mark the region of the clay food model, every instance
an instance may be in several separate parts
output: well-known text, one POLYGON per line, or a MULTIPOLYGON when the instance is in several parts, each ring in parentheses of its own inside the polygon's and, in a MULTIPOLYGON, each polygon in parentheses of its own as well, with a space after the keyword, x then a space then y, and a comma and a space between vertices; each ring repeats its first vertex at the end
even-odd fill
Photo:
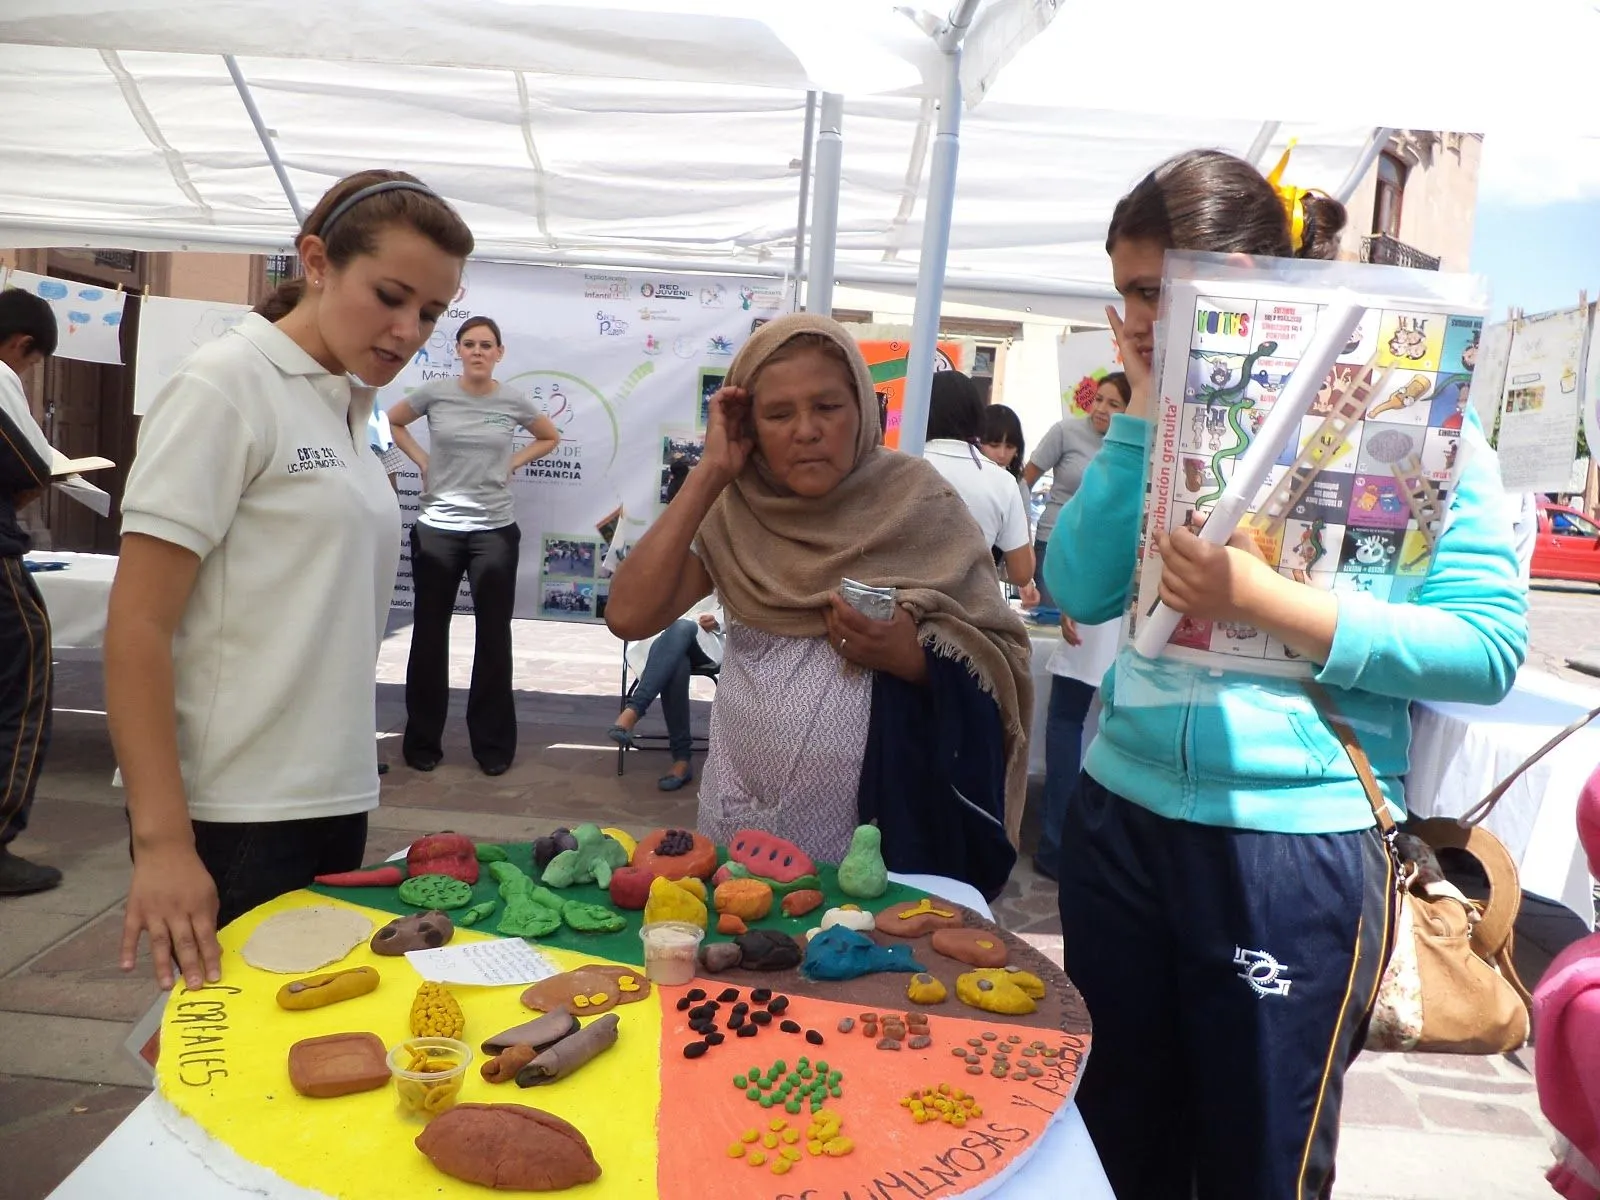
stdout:
POLYGON ((644 912, 644 921, 648 924, 669 921, 680 921, 707 929, 709 917, 704 884, 697 879, 672 880, 659 876, 652 880, 644 912))
POLYGON ((374 954, 389 956, 402 955, 408 951, 435 948, 448 943, 453 937, 454 927, 450 919, 441 912, 431 911, 426 913, 396 918, 379 929, 372 937, 369 946, 374 954))
POLYGON ((516 1073, 516 1083, 523 1088, 549 1084, 569 1076, 615 1044, 618 1036, 619 1017, 614 1013, 607 1013, 584 1028, 536 1055, 516 1073))
POLYGON ((934 976, 925 972, 913 975, 908 983, 907 998, 911 1003, 921 1005, 932 1005, 942 1003, 947 999, 948 993, 944 984, 934 976))
POLYGON ((881 831, 874 825, 861 825, 854 831, 850 848, 838 867, 838 882, 841 891, 850 896, 861 899, 874 899, 884 894, 888 886, 888 874, 881 852, 881 831))
POLYGON ((560 852, 543 868, 541 879, 547 887, 560 888, 592 882, 605 889, 609 884, 612 870, 627 864, 628 854, 621 844, 608 837, 595 824, 584 824, 571 831, 578 847, 560 852))
POLYGON ((572 1125, 548 1112, 515 1104, 489 1105, 464 1103, 435 1118, 415 1140, 416 1147, 443 1173, 470 1183, 503 1190, 560 1191, 596 1180, 602 1171, 583 1135, 572 1125))
POLYGON ((623 917, 602 905, 576 901, 568 901, 563 904, 561 910, 563 921, 578 933, 613 933, 625 929, 627 922, 623 917))
POLYGON ((345 970, 317 975, 285 984, 276 993, 276 1002, 282 1009, 293 1011, 308 1010, 329 1005, 370 993, 378 987, 380 975, 373 967, 363 966, 345 970))
POLYGON ((533 859, 536 865, 542 869, 559 853, 569 850, 576 850, 578 846, 577 839, 567 827, 558 827, 551 834, 535 839, 533 843, 533 859))
POLYGON ((406 873, 397 865, 389 864, 373 869, 359 869, 354 871, 330 873, 314 876, 313 883, 334 887, 374 887, 378 886, 395 887, 406 878, 406 873))
POLYGON ((455 922, 461 925, 469 927, 493 914, 498 906, 498 902, 490 900, 472 906, 459 912, 455 922))
POLYGON ((543 937, 555 932, 562 925, 561 904, 558 899, 553 905, 542 902, 544 896, 554 896, 546 889, 538 888, 526 874, 509 862, 496 862, 489 865, 490 874, 497 882, 505 907, 497 927, 498 933, 527 938, 543 937))
POLYGON ((707 943, 700 948, 698 956, 702 967, 708 974, 716 975, 740 966, 743 958, 743 952, 737 941, 707 943))
POLYGON ((793 842, 761 829, 741 829, 728 844, 728 869, 733 876, 750 875, 775 883, 795 883, 816 878, 816 862, 793 842))
POLYGON ((984 968, 1005 967, 1009 957, 1005 942, 999 937, 985 929, 936 929, 931 940, 932 949, 937 953, 975 967, 984 968))
POLYGON ((790 969, 799 965, 803 957, 802 947, 794 938, 783 932, 774 930, 753 930, 737 937, 734 944, 738 946, 741 954, 740 964, 744 969, 760 971, 780 971, 790 969))
POLYGON ((835 926, 840 926, 860 932, 866 932, 875 928, 876 920, 874 915, 853 905, 847 905, 828 909, 821 920, 820 927, 825 930, 835 926))
POLYGON ((413 1036, 459 1038, 466 1022, 458 1000, 440 983, 429 981, 421 984, 414 998, 410 1013, 409 1026, 413 1036))
POLYGON ((508 1047, 483 1063, 480 1068, 480 1072, 485 1081, 495 1085, 514 1081, 518 1072, 535 1058, 535 1050, 529 1045, 514 1045, 508 1047))
POLYGON ((1002 969, 980 969, 960 975, 956 982, 956 995, 963 1003, 981 1010, 1004 1015, 1024 1015, 1034 1012, 1037 1008, 1035 1001, 1045 995, 1045 986, 1037 976, 1027 972, 1002 969))
POLYGON ((809 939, 802 972, 812 980, 846 980, 869 974, 888 971, 921 972, 925 968, 914 959, 909 946, 884 947, 877 944, 864 934, 837 925, 819 932, 809 939))
POLYGON ((783 898, 781 907, 784 914, 793 918, 803 916, 813 911, 823 903, 824 897, 822 891, 810 889, 802 889, 790 893, 783 898))
POLYGON ((297 1041, 291 1046, 288 1056, 288 1070, 291 1084, 299 1094, 312 1098, 330 1098, 376 1089, 388 1083, 390 1075, 385 1047, 375 1034, 363 1032, 334 1034, 297 1041))
POLYGON ((653 832, 638 843, 631 860, 631 867, 668 879, 709 878, 717 868, 717 855, 714 843, 702 835, 686 829, 661 829, 653 832))
POLYGON ((635 911, 642 910, 648 901, 650 887, 654 877, 650 872, 637 866, 630 865, 618 868, 612 873, 609 889, 611 902, 619 908, 635 911))
POLYGON ((432 874, 444 875, 472 886, 479 880, 479 864, 476 845, 470 838, 452 831, 424 836, 414 842, 408 850, 406 861, 408 875, 413 877, 432 874))
POLYGON ((892 905, 880 911, 874 920, 877 931, 904 938, 914 938, 941 928, 958 928, 965 925, 957 907, 925 897, 914 903, 908 902, 892 905))
POLYGON ((506 1030, 483 1042, 479 1048, 486 1055, 497 1054, 512 1046, 522 1045, 531 1047, 536 1054, 579 1030, 580 1024, 570 1011, 559 1007, 542 1016, 506 1030))
POLYGON ((439 874, 428 874, 410 877, 399 885, 398 894, 401 901, 419 908, 445 910, 465 907, 472 903, 471 886, 451 876, 439 874))
POLYGON ((522 993, 521 1002, 528 1008, 550 1014, 564 1008, 575 1014, 596 1015, 607 1012, 617 1005, 643 1000, 650 995, 651 985, 642 971, 630 968, 593 964, 536 982, 522 993))
POLYGON ((730 879, 718 885, 715 890, 713 900, 717 913, 736 916, 747 923, 761 920, 767 916, 771 909, 773 901, 773 891, 769 884, 757 879, 747 878, 743 879, 730 879))

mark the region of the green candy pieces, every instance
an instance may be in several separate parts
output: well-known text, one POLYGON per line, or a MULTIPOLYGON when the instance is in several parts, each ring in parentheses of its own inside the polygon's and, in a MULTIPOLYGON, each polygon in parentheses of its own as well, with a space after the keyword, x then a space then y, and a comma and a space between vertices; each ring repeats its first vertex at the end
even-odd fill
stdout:
POLYGON ((470 927, 493 914, 498 905, 497 901, 490 900, 471 906, 454 918, 455 925, 470 927))
POLYGON ((473 897, 470 885, 446 875, 436 874, 425 874, 406 879, 399 885, 398 892, 399 898, 406 903, 423 909, 448 910, 458 909, 469 905, 473 897))

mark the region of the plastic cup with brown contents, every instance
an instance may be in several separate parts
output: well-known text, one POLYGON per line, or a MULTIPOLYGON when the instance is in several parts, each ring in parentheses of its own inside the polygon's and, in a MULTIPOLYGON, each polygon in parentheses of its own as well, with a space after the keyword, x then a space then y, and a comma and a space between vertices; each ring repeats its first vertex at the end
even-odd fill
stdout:
POLYGON ((400 1114, 409 1119, 425 1122, 455 1105, 473 1055, 471 1048, 459 1040, 443 1037, 414 1037, 398 1045, 389 1052, 388 1063, 395 1086, 400 1114))

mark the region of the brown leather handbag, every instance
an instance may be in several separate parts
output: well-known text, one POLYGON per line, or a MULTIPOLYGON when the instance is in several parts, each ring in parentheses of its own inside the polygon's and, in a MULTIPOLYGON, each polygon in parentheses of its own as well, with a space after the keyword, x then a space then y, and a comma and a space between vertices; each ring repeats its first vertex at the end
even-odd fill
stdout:
POLYGON ((1365 1045, 1370 1050, 1490 1054, 1511 1052, 1525 1044, 1529 1034, 1531 997, 1515 971, 1513 927, 1522 902, 1517 866, 1502 842, 1480 824, 1516 780, 1571 735, 1600 715, 1600 708, 1588 713, 1551 739, 1462 817, 1412 821, 1402 833, 1391 818, 1370 762, 1353 730, 1338 716, 1328 694, 1314 684, 1308 689, 1349 756, 1396 864, 1398 894, 1392 952, 1379 986, 1365 1045), (1462 850, 1477 861, 1489 883, 1485 900, 1471 900, 1445 878, 1434 854, 1440 850, 1462 850))

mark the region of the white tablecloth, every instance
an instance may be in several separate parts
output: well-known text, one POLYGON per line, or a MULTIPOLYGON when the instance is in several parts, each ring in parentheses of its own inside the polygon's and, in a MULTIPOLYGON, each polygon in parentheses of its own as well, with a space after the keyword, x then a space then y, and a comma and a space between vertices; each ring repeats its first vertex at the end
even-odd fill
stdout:
MULTIPOLYGON (((278 1179, 265 1187, 239 1186, 212 1172, 164 1122, 155 1096, 146 1099, 51 1195, 50 1200, 221 1200, 265 1196, 272 1200, 310 1200, 315 1194, 278 1179)), ((1076 1200, 1115 1200, 1093 1145, 1076 1106, 1069 1104, 1048 1128, 1034 1153, 991 1191, 980 1193, 1006 1200, 1056 1200, 1068 1194, 1076 1200)), ((934 876, 894 874, 891 878, 993 916, 980 894, 965 883, 934 876)), ((236 1158, 230 1166, 233 1177, 262 1177, 259 1168, 242 1166, 236 1158)), ((218 1149, 224 1159, 232 1154, 218 1149)))
POLYGON ((60 552, 35 552, 26 556, 26 562, 63 562, 68 564, 65 569, 33 572, 32 577, 44 598, 51 622, 53 649, 57 658, 98 658, 103 644, 109 594, 118 561, 117 556, 60 552))
MULTIPOLYGON (((1600 691, 1568 683, 1539 672, 1523 670, 1512 693, 1496 707, 1441 702, 1414 704, 1411 772, 1406 783, 1407 808, 1417 816, 1459 816, 1468 810, 1557 732, 1591 708, 1600 707, 1600 691)), ((1514 784, 1483 825, 1503 841, 1518 864, 1523 890, 1560 903, 1593 925, 1593 885, 1576 831, 1576 801, 1582 786, 1600 762, 1600 723, 1576 733, 1514 784)))

